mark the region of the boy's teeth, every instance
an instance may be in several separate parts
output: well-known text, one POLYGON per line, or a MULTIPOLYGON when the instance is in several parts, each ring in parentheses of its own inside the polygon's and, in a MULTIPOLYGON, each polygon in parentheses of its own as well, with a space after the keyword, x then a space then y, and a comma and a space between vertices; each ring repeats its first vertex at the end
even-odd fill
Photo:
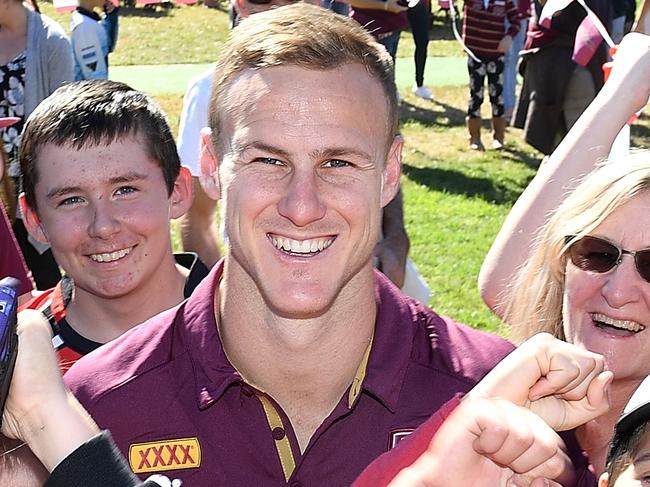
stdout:
POLYGON ((310 239, 299 241, 294 239, 290 239, 278 236, 270 236, 270 239, 274 246, 280 250, 286 251, 299 254, 306 254, 318 252, 323 250, 330 246, 334 239, 330 238, 310 239))
POLYGON ((632 332, 636 333, 644 330, 646 326, 637 322, 629 320, 624 320, 614 319, 606 315, 599 313, 593 313, 591 317, 593 321, 607 326, 632 332))
POLYGON ((128 249, 124 249, 109 253, 91 254, 90 257, 93 261, 98 262, 110 262, 115 261, 124 257, 130 253, 131 248, 126 248, 128 249))

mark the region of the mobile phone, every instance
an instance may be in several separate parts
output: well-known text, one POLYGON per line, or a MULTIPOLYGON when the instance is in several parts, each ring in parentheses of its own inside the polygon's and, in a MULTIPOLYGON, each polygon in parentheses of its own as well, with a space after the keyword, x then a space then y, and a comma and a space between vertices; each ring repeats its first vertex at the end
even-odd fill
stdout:
POLYGON ((16 331, 17 321, 17 303, 19 284, 19 280, 9 277, 0 280, 0 426, 2 419, 2 415, 7 397, 13 373, 17 352, 17 347, 18 339, 16 331))

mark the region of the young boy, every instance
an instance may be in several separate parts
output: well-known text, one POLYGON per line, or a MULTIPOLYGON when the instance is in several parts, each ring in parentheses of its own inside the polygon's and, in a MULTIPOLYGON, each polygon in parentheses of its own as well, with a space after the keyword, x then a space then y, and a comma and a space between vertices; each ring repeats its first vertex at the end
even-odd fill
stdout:
POLYGON ((492 149, 503 149, 505 130, 503 84, 504 55, 510 49, 513 37, 519 32, 520 22, 517 7, 513 0, 464 0, 463 40, 472 54, 468 53, 469 99, 466 121, 469 134, 469 147, 473 150, 485 150, 480 138, 481 124, 481 107, 484 97, 484 82, 487 75, 489 97, 491 102, 493 137, 492 149), (510 25, 506 32, 506 18, 510 25))
POLYGON ((35 110, 25 126, 20 156, 24 191, 19 199, 26 227, 37 240, 48 243, 66 276, 58 284, 22 307, 41 310, 51 323, 62 369, 66 371, 77 359, 158 313, 174 306, 186 298, 207 273, 205 266, 192 254, 173 255, 171 245, 169 220, 183 215, 191 203, 191 174, 181 166, 173 139, 165 118, 159 107, 145 95, 121 83, 106 81, 83 81, 60 88, 35 110))
POLYGON ((616 425, 607 458, 607 471, 599 478, 599 487, 638 487, 650 485, 650 376, 644 380, 631 397, 616 425))
POLYGON ((79 0, 79 7, 72 13, 71 24, 71 41, 75 63, 75 80, 102 79, 108 79, 108 56, 114 49, 117 41, 118 31, 119 8, 110 0, 79 0), (95 8, 103 8, 105 14, 103 18, 95 12, 95 8))

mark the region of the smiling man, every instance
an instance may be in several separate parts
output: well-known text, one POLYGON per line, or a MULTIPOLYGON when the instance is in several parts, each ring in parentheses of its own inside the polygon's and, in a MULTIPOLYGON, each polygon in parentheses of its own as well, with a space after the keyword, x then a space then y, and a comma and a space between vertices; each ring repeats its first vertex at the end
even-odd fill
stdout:
POLYGON ((217 65, 210 107, 210 130, 202 133, 201 182, 207 195, 220 200, 229 252, 185 303, 156 317, 80 361, 66 374, 66 381, 100 426, 110 430, 134 471, 144 478, 156 472, 191 486, 348 486, 366 465, 401 440, 456 394, 466 392, 512 348, 506 341, 451 322, 404 295, 373 267, 373 252, 380 235, 381 209, 390 202, 399 187, 402 141, 397 135, 397 100, 390 55, 356 22, 311 5, 298 4, 251 16, 233 31, 217 65))
POLYGON ((65 275, 57 286, 34 299, 23 307, 42 310, 52 324, 62 369, 66 370, 79 358, 152 316, 181 302, 207 273, 205 266, 192 254, 174 255, 171 248, 170 219, 182 216, 191 203, 191 177, 187 169, 181 168, 175 145, 165 118, 156 104, 143 94, 120 83, 101 81, 75 83, 59 89, 37 108, 29 118, 24 131, 21 158, 24 192, 20 200, 26 227, 36 239, 49 244, 65 275))

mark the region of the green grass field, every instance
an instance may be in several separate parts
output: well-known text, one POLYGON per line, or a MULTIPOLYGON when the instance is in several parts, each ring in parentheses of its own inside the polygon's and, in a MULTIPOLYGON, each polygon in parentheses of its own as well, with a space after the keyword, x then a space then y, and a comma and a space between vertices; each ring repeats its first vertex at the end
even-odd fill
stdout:
MULTIPOLYGON (((499 323, 482 302, 478 294, 476 281, 481 262, 509 209, 535 173, 541 155, 521 141, 519 130, 509 129, 506 148, 503 152, 474 153, 467 150, 464 116, 467 96, 463 78, 456 75, 455 82, 440 82, 450 71, 462 69, 463 55, 442 16, 436 16, 428 55, 446 59, 431 62, 425 80, 433 89, 435 101, 428 102, 412 97, 407 88, 412 81, 403 77, 409 72, 413 47, 410 32, 403 33, 398 54, 398 80, 404 99, 401 110, 401 126, 405 141, 403 180, 407 229, 411 239, 411 256, 434 292, 429 305, 439 312, 480 328, 500 332, 499 323)), ((121 76, 133 75, 136 81, 148 87, 169 115, 170 122, 176 132, 182 101, 182 88, 188 72, 199 72, 202 67, 170 67, 167 71, 127 67, 133 65, 192 64, 213 62, 227 35, 227 15, 224 11, 196 6, 183 6, 166 11, 149 12, 139 8, 122 9, 120 38, 116 52, 111 55, 111 64, 121 76)), ((633 132, 635 145, 647 146, 649 131, 647 118, 643 118, 633 132)), ((42 2, 43 11, 57 19, 67 28, 70 14, 54 14, 51 4, 42 2)), ((488 103, 484 103, 484 115, 488 114, 488 103)), ((175 234, 175 247, 179 245, 175 234)))

